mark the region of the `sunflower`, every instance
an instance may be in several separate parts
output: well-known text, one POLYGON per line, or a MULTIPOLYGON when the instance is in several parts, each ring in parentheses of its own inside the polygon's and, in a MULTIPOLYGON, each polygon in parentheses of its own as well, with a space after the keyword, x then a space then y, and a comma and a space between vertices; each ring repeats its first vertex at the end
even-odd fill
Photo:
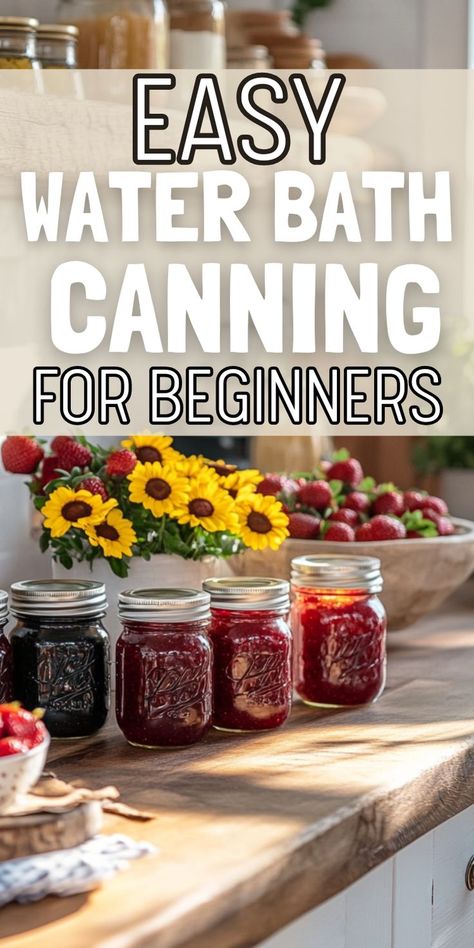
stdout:
POLYGON ((278 549, 285 538, 289 535, 288 526, 288 518, 283 511, 282 504, 272 496, 253 493, 246 496, 238 506, 240 535, 245 545, 255 550, 261 550, 269 547, 274 550, 278 549))
POLYGON ((263 479, 263 475, 257 469, 247 469, 245 470, 238 470, 219 478, 219 482, 224 489, 229 493, 232 498, 238 502, 244 499, 246 495, 254 493, 259 482, 263 479))
POLYGON ((176 462, 176 467, 180 473, 189 478, 198 478, 202 475, 205 475, 210 478, 217 480, 218 476, 215 470, 211 469, 203 456, 199 455, 192 455, 187 457, 183 456, 176 462))
POLYGON ((134 452, 138 460, 143 464, 157 462, 161 464, 175 462, 183 456, 178 451, 171 447, 173 440, 170 436, 151 435, 136 435, 122 441, 122 446, 134 452))
POLYGON ((181 472, 169 464, 148 463, 138 463, 132 473, 128 475, 130 500, 134 503, 139 503, 152 512, 154 516, 158 518, 166 514, 176 517, 175 509, 186 503, 188 482, 181 472))
POLYGON ((194 480, 190 481, 186 500, 176 508, 174 516, 180 524, 188 524, 192 527, 201 526, 209 532, 223 531, 233 533, 238 530, 238 520, 234 508, 234 504, 228 493, 221 488, 216 479, 210 479, 205 473, 194 480))
POLYGON ((83 528, 88 525, 99 523, 104 520, 111 509, 117 505, 117 501, 113 498, 104 502, 100 495, 94 494, 87 490, 81 489, 77 490, 64 486, 60 486, 53 491, 44 505, 41 511, 44 518, 44 526, 50 530, 52 537, 57 538, 62 537, 73 527, 83 528))
POLYGON ((100 523, 87 525, 84 528, 90 544, 95 547, 100 546, 106 556, 120 559, 124 556, 133 556, 132 545, 137 539, 136 534, 131 521, 125 518, 119 509, 112 509, 100 523))
POLYGON ((214 470, 219 477, 223 477, 233 473, 237 471, 237 466, 233 464, 229 464, 223 460, 212 460, 204 458, 204 463, 210 468, 214 470))

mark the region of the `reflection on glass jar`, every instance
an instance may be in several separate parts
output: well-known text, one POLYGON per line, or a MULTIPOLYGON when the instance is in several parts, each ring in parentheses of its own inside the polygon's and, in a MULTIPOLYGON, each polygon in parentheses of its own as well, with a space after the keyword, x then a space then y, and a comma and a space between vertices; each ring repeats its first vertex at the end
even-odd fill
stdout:
POLYGON ((77 69, 77 52, 78 30, 75 26, 63 24, 40 24, 37 31, 37 55, 43 69, 77 69))
POLYGON ((305 703, 318 706, 344 707, 361 705, 375 701, 383 691, 386 671, 386 613, 376 594, 382 587, 379 559, 367 557, 333 555, 298 557, 292 561, 292 600, 291 623, 294 640, 294 682, 296 691, 305 703))
POLYGON ((36 47, 36 31, 39 21, 33 18, 13 17, 0 17, 0 69, 32 69, 38 66, 36 47))
POLYGON ((81 69, 162 69, 168 66, 167 43, 167 14, 164 0, 59 0, 58 18, 63 22, 75 24, 79 30, 78 53, 78 64, 81 69))
POLYGON ((105 723, 109 701, 109 639, 101 621, 107 607, 104 584, 85 581, 45 581, 18 582, 11 586, 11 612, 18 620, 11 637, 14 666, 14 695, 29 711, 39 706, 45 710, 45 723, 53 738, 78 738, 92 734, 105 723))
POLYGON ((214 652, 214 693, 213 724, 218 729, 244 731, 266 730, 281 726, 289 715, 291 704, 291 634, 286 620, 289 608, 289 584, 282 580, 246 577, 241 579, 209 579, 202 585, 211 595, 211 619, 210 636, 214 652))
POLYGON ((12 653, 11 646, 5 634, 5 629, 8 619, 8 594, 4 591, 0 589, 0 704, 10 701, 13 697, 12 686, 12 653))
POLYGON ((211 724, 212 651, 207 634, 209 622, 209 597, 206 593, 184 589, 136 589, 119 595, 119 612, 123 625, 116 652, 116 708, 118 724, 127 740, 134 745, 155 748, 179 747, 195 743, 203 737, 211 724))

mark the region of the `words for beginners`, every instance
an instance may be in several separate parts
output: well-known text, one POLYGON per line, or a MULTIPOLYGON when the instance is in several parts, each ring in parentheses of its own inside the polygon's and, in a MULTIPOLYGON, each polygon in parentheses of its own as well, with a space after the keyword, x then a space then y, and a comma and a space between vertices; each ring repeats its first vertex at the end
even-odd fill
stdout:
MULTIPOLYGON (((236 171, 223 169, 216 171, 182 171, 153 173, 148 171, 112 171, 108 175, 107 206, 112 218, 108 225, 103 200, 93 171, 80 172, 72 191, 69 182, 65 185, 63 172, 49 172, 43 194, 39 194, 37 172, 23 172, 21 176, 22 202, 28 242, 45 239, 49 242, 78 243, 86 237, 98 243, 114 242, 118 239, 115 207, 110 205, 110 194, 118 196, 120 207, 120 241, 133 243, 151 237, 141 225, 141 211, 151 194, 155 209, 153 239, 159 242, 220 242, 227 233, 235 243, 251 242, 252 237, 238 215, 251 202, 251 187, 245 176, 236 171)), ((434 218, 436 241, 452 241, 450 175, 448 171, 436 171, 428 184, 422 171, 364 171, 358 176, 357 187, 364 190, 364 227, 370 226, 370 233, 363 233, 349 176, 345 171, 333 172, 322 194, 318 194, 313 176, 300 171, 286 170, 273 173, 273 240, 282 243, 302 242, 315 238, 321 242, 333 242, 340 235, 350 243, 366 241, 389 242, 394 239, 393 210, 396 196, 402 194, 407 200, 407 232, 410 242, 425 241, 427 218, 434 218), (372 200, 372 223, 368 225, 367 204, 372 200)), ((260 213, 255 213, 255 223, 259 225, 260 213)))

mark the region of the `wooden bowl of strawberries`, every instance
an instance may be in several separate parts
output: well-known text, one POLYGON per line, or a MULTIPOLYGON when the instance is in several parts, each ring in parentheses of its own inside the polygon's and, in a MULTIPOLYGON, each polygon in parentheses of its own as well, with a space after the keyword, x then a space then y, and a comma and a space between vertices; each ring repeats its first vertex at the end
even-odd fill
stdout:
POLYGON ((275 495, 282 503, 289 519, 289 536, 277 550, 247 551, 234 559, 233 567, 238 575, 261 575, 289 578, 292 558, 302 555, 348 554, 379 557, 385 586, 381 595, 387 612, 390 632, 406 628, 436 608, 469 577, 474 569, 474 522, 452 518, 443 499, 418 490, 401 491, 393 483, 377 484, 373 478, 365 476, 359 461, 343 449, 313 472, 293 475, 267 474, 258 486, 258 492, 275 495))

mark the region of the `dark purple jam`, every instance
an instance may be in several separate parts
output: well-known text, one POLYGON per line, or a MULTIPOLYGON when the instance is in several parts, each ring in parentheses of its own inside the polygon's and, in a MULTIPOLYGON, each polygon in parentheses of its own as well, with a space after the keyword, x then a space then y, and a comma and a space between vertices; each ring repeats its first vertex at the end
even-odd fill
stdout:
POLYGON ((12 649, 3 629, 0 629, 0 704, 11 701, 13 696, 12 685, 12 676, 13 672, 12 661, 12 649))

